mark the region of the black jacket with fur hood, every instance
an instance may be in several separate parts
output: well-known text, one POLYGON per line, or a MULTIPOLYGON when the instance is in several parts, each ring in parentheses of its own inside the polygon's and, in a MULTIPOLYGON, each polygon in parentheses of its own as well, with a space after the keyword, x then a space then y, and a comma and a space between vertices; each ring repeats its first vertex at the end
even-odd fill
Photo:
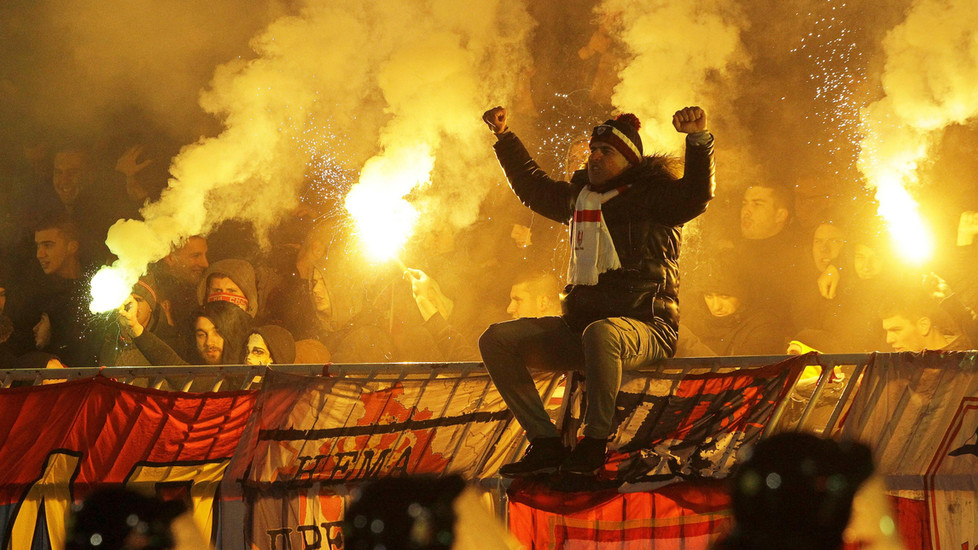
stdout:
MULTIPOLYGON (((687 135, 684 175, 678 178, 669 168, 670 158, 662 156, 650 156, 603 185, 603 190, 631 185, 625 192, 611 199, 602 206, 603 215, 623 268, 601 273, 597 285, 567 285, 561 297, 564 318, 573 329, 581 332, 590 322, 609 317, 629 317, 652 325, 666 350, 674 355, 679 319, 678 291, 679 287, 679 260, 682 225, 704 212, 714 193, 713 136, 707 133, 687 135)), ((539 214, 569 225, 581 189, 588 184, 587 171, 577 171, 569 182, 552 180, 532 159, 521 141, 511 131, 501 135, 494 146, 499 161, 514 191, 523 203, 539 214)))

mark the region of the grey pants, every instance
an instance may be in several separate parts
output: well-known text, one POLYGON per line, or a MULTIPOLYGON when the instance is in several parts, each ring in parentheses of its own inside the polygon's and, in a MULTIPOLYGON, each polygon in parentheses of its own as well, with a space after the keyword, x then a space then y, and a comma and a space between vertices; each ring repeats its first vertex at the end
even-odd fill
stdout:
POLYGON ((667 350, 661 336, 652 325, 625 317, 617 317, 600 320, 588 325, 580 336, 559 317, 538 318, 523 318, 491 325, 482 335, 479 343, 483 361, 496 387, 531 441, 537 438, 559 436, 558 431, 549 417, 529 373, 529 369, 551 371, 582 370, 586 378, 587 398, 583 432, 585 436, 606 439, 610 437, 616 398, 620 385, 622 371, 646 366, 666 357, 667 350))

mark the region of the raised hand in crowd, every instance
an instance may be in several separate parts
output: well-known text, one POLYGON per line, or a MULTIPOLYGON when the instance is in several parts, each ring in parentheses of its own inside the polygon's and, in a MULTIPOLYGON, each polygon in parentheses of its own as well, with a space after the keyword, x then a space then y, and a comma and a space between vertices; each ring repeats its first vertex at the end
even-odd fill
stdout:
POLYGON ((940 276, 934 272, 930 272, 923 275, 922 280, 922 284, 925 291, 936 300, 940 301, 950 296, 953 292, 949 284, 940 276))
POLYGON ((959 246, 968 246, 974 243, 975 235, 978 235, 978 212, 970 211, 965 211, 960 214, 956 244, 959 246))
POLYGON ((137 145, 127 149, 117 161, 115 170, 130 178, 134 177, 135 175, 154 162, 153 159, 147 159, 140 162, 140 158, 144 150, 144 145, 137 145))
POLYGON ((839 269, 833 265, 829 265, 818 277, 817 282, 819 291, 822 297, 829 300, 835 299, 837 292, 839 283, 840 275, 839 269))
POLYGON ((702 108, 695 106, 682 108, 676 112, 673 117, 672 123, 677 132, 690 134, 708 130, 706 113, 702 108))
POLYGON ((403 275, 411 283, 413 296, 425 322, 437 312, 441 314, 446 320, 451 314, 454 305, 453 301, 443 294, 438 283, 424 272, 418 269, 406 268, 403 275))
POLYGON ((144 328, 139 322, 137 318, 138 307, 136 301, 132 295, 129 295, 121 306, 117 309, 119 326, 130 336, 136 338, 142 335, 144 328))
POLYGON ((147 159, 139 161, 144 151, 144 146, 140 145, 136 145, 126 150, 116 163, 115 169, 126 176, 126 191, 128 196, 136 202, 140 202, 146 199, 150 195, 150 190, 135 176, 153 163, 154 159, 147 159))
POLYGON ((35 341, 35 345, 38 350, 46 349, 50 344, 52 335, 51 330, 51 324, 50 319, 47 313, 42 313, 39 321, 33 328, 33 332, 35 341))
POLYGON ((508 129, 507 122, 507 114, 506 109, 500 106, 498 106, 488 110, 484 113, 482 118, 493 132, 495 134, 502 134, 508 129))

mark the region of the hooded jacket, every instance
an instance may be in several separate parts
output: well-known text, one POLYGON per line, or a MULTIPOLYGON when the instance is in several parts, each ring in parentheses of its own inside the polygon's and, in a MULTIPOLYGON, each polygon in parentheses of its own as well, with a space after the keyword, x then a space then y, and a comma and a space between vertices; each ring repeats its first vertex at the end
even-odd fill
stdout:
MULTIPOLYGON (((600 274, 597 285, 567 285, 561 295, 563 317, 572 329, 582 331, 591 322, 610 317, 628 317, 653 325, 670 355, 674 355, 679 321, 678 293, 679 285, 678 261, 680 252, 682 225, 704 212, 714 193, 713 136, 707 133, 687 136, 684 176, 677 177, 668 170, 668 158, 649 155, 594 191, 602 191, 627 185, 632 187, 602 205, 603 215, 623 267, 600 274)), ((523 204, 541 215, 569 225, 580 190, 589 183, 587 171, 575 172, 570 182, 552 180, 532 159, 521 141, 510 131, 499 136, 494 149, 512 188, 523 204)))
POLYGON ((294 363, 296 355, 296 348, 295 341, 292 334, 285 328, 275 325, 265 325, 252 330, 252 333, 260 335, 268 348, 269 353, 273 362, 277 364, 290 364, 294 363))
POLYGON ((259 303, 255 272, 254 268, 249 262, 239 259, 224 259, 210 265, 202 276, 197 288, 198 304, 203 305, 206 301, 206 296, 208 281, 211 275, 218 274, 226 276, 240 288, 248 302, 247 313, 253 317, 257 315, 259 307, 259 303))

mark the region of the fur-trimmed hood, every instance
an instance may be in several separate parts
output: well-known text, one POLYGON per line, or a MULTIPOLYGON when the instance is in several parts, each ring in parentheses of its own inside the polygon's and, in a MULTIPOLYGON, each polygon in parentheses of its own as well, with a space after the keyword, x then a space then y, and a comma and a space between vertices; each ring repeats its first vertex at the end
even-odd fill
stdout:
POLYGON ((614 178, 599 186, 591 185, 586 167, 574 172, 570 183, 588 185, 591 190, 597 192, 604 192, 620 186, 636 183, 654 181, 675 181, 678 177, 679 159, 671 155, 663 154, 646 155, 640 164, 631 166, 614 178))

